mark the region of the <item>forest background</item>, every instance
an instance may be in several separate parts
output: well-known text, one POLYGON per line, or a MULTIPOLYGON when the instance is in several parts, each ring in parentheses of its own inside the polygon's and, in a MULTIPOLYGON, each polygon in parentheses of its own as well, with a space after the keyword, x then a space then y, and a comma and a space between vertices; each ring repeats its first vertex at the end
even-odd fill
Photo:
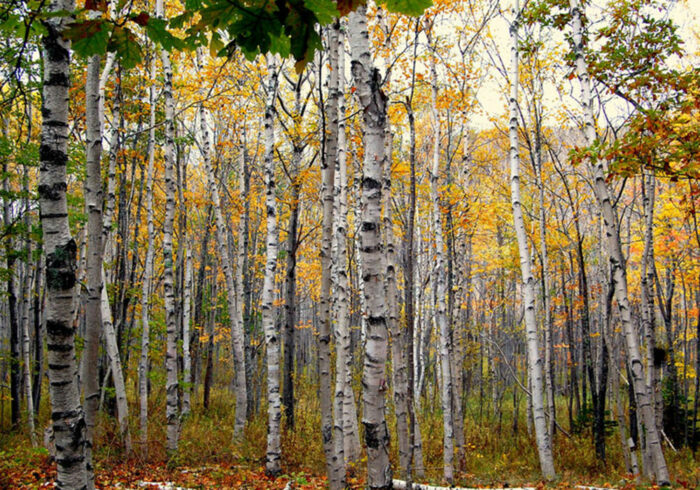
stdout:
POLYGON ((393 1, 381 6, 316 0, 278 2, 199 0, 181 2, 7 1, 0 10, 2 213, 0 332, 0 485, 8 488, 54 481, 60 488, 107 487, 153 479, 195 486, 261 487, 409 487, 413 481, 465 486, 545 484, 567 488, 578 482, 634 487, 658 484, 694 488, 700 484, 697 460, 700 351, 700 200, 698 31, 693 2, 627 0, 601 5, 553 0, 506 5, 496 1, 393 1))

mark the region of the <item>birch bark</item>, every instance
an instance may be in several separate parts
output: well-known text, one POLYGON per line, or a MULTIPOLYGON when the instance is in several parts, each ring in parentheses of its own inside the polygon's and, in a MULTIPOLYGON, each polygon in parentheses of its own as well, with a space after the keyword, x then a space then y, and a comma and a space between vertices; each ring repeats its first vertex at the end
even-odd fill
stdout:
MULTIPOLYGON (((653 473, 659 485, 668 485, 670 479, 657 428, 654 412, 644 377, 644 371, 636 329, 633 323, 629 301, 625 260, 623 255, 616 213, 606 179, 606 172, 604 160, 590 161, 593 168, 595 181, 594 189, 601 211, 604 224, 610 263, 612 270, 612 283, 626 342, 629 370, 638 410, 641 414, 640 421, 646 437, 646 451, 650 458, 653 473)), ((584 135, 588 145, 593 145, 597 139, 594 116, 592 106, 591 84, 583 51, 583 29, 582 18, 584 14, 583 7, 578 0, 570 0, 572 15, 572 33, 576 70, 581 87, 581 94, 584 117, 584 135)))
POLYGON ((86 331, 82 365, 83 370, 82 377, 84 396, 86 428, 86 454, 89 488, 94 488, 94 476, 92 462, 92 446, 94 429, 96 422, 100 388, 97 370, 102 323, 100 305, 100 298, 102 282, 102 183, 101 169, 102 133, 100 116, 101 95, 99 91, 100 69, 101 56, 95 55, 88 59, 86 85, 86 117, 87 135, 85 197, 85 205, 88 218, 87 227, 88 252, 87 257, 87 299, 85 308, 86 322, 86 331))
POLYGON ((433 222, 435 246, 434 269, 437 302, 435 319, 438 328, 439 338, 441 377, 441 404, 443 419, 443 477, 451 485, 453 481, 454 435, 454 430, 452 408, 452 380, 450 356, 450 336, 446 304, 446 271, 444 253, 443 222, 439 199, 438 187, 440 152, 440 124, 438 106, 438 94, 435 45, 433 47, 430 64, 431 76, 431 98, 434 138, 430 179, 431 217, 433 222))
MULTIPOLYGON (((232 267, 233 262, 229 254, 227 226, 222 213, 220 196, 211 163, 210 142, 206 111, 204 105, 200 103, 199 112, 201 139, 200 145, 208 180, 209 191, 212 201, 216 225, 217 243, 219 251, 220 263, 226 282, 228 313, 232 323, 231 328, 234 363, 235 379, 236 405, 234 428, 234 437, 241 435, 245 427, 247 408, 247 390, 245 374, 245 365, 243 331, 238 328, 238 306, 235 285, 234 273, 232 267)), ((200 73, 202 70, 202 52, 198 50, 197 57, 200 73)))
POLYGON ((262 320, 267 350, 267 362, 268 428, 266 458, 266 473, 274 477, 281 473, 280 459, 281 455, 280 440, 280 429, 281 409, 279 365, 280 359, 279 333, 275 322, 274 305, 276 264, 278 251, 277 209, 275 191, 275 173, 274 150, 275 141, 274 126, 275 103, 278 83, 278 68, 273 55, 267 54, 268 83, 264 122, 265 168, 266 202, 266 263, 262 294, 262 320))
POLYGON ((46 254, 46 303, 44 312, 46 321, 49 374, 49 388, 52 405, 52 418, 55 437, 57 469, 56 488, 84 488, 87 484, 85 452, 85 421, 78 388, 74 336, 74 328, 71 323, 76 300, 76 244, 70 233, 66 195, 67 184, 66 175, 68 132, 68 93, 70 86, 70 42, 64 39, 63 34, 72 19, 59 13, 74 10, 73 0, 55 0, 50 3, 49 12, 60 14, 43 21, 46 31, 42 39, 44 70, 43 78, 39 184, 38 188, 41 220, 46 254))
MULTIPOLYGON (((165 217, 163 227, 163 251, 164 273, 163 279, 166 334, 166 399, 167 443, 166 448, 169 453, 177 452, 179 427, 178 420, 178 400, 177 329, 174 284, 174 262, 173 233, 175 213, 175 177, 174 173, 175 157, 175 139, 173 81, 173 73, 169 53, 162 49, 161 55, 164 77, 164 89, 165 115, 164 126, 165 134, 164 157, 164 176, 166 203, 165 208, 165 217)), ((158 0, 156 6, 156 16, 160 18, 164 16, 163 0, 158 0)))
MULTIPOLYGON (((396 251, 393 230, 391 192, 391 175, 393 136, 389 119, 386 121, 385 136, 386 158, 383 179, 383 192, 382 197, 384 242, 386 249, 387 268, 386 281, 387 309, 387 318, 388 330, 391 337, 392 380, 396 418, 400 476, 410 481, 412 477, 407 473, 411 466, 411 433, 409 429, 411 422, 414 418, 414 413, 409 413, 408 400, 407 357, 406 353, 407 343, 407 337, 399 324, 398 292, 396 276, 396 251)), ((386 54, 384 58, 385 77, 384 84, 386 90, 390 90, 391 43, 391 33, 387 20, 388 12, 382 9, 378 11, 379 23, 385 37, 384 48, 386 54)))
MULTIPOLYGON (((25 250, 25 261, 22 296, 23 305, 22 314, 22 353, 24 365, 24 384, 26 404, 27 422, 32 447, 37 447, 37 442, 35 430, 35 419, 31 378, 32 368, 30 353, 30 344, 31 342, 29 330, 33 275, 31 265, 32 248, 29 233, 31 228, 29 198, 25 198, 24 224, 27 231, 25 250)), ((24 187, 25 195, 29 196, 29 182, 28 167, 25 166, 24 173, 24 187)), ((35 342, 40 343, 41 339, 37 338, 35 342)))
MULTIPOLYGON (((141 296, 141 321, 142 325, 141 348, 138 369, 139 411, 142 451, 143 456, 147 457, 148 443, 148 384, 150 332, 149 311, 154 255, 154 234, 153 187, 155 146, 156 102, 156 88, 153 82, 149 88, 149 104, 150 108, 148 146, 148 164, 146 188, 147 240, 147 247, 144 265, 141 296)), ((151 79, 155 79, 156 73, 156 60, 154 55, 150 65, 150 73, 151 79)))
POLYGON ((350 333, 350 314, 349 293, 347 237, 348 223, 348 199, 347 150, 345 116, 346 111, 345 96, 345 24, 341 24, 338 34, 337 47, 339 76, 338 81, 339 104, 338 109, 338 133, 336 165, 336 171, 338 175, 338 210, 336 235, 337 249, 336 259, 338 263, 336 291, 338 306, 337 339, 336 350, 344 352, 344 366, 337 365, 336 373, 342 373, 343 397, 342 423, 343 429, 343 452, 346 465, 358 461, 361 456, 361 446, 359 438, 355 397, 351 381, 353 360, 350 333))
POLYGON ((509 76, 511 93, 509 98, 510 116, 509 136, 510 140, 511 196, 514 224, 518 242, 522 280, 522 289, 528 353, 528 367, 532 398, 531 402, 535 429, 535 433, 542 475, 547 479, 552 479, 556 476, 554 468, 551 446, 547 431, 543 400, 543 368, 539 350, 539 343, 535 313, 535 288, 531 262, 520 197, 519 144, 517 121, 518 115, 518 74, 519 66, 518 43, 518 28, 520 12, 517 0, 515 7, 516 16, 510 25, 511 59, 509 76))
POLYGON ((388 351, 386 312, 386 295, 384 289, 386 269, 385 257, 381 240, 381 221, 382 173, 386 156, 384 131, 387 115, 387 99, 381 89, 381 75, 372 65, 365 9, 362 5, 349 18, 349 34, 352 56, 351 70, 357 89, 355 93, 363 113, 364 138, 364 154, 361 203, 360 250, 363 267, 362 272, 366 309, 365 313, 367 329, 365 355, 363 370, 363 420, 368 461, 368 474, 367 483, 369 488, 392 488, 392 471, 388 455, 389 436, 385 415, 385 402, 386 380, 385 365, 388 351))

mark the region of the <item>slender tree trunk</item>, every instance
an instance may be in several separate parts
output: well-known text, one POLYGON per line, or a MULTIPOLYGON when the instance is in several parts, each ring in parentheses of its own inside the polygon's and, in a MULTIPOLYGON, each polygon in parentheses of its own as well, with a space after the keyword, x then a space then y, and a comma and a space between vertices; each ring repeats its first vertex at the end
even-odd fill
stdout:
MULTIPOLYGON (((206 171, 208 178, 209 192, 211 197, 216 224, 217 243, 219 251, 220 263, 226 282, 228 312, 232 327, 231 331, 233 351, 235 377, 236 407, 234 429, 234 437, 241 435, 245 426, 247 410, 247 390, 245 372, 245 363, 243 331, 239 329, 237 323, 239 306, 237 302, 233 266, 228 247, 228 235, 226 223, 223 216, 218 188, 215 180, 211 162, 209 134, 207 123, 207 115, 203 104, 200 104, 199 113, 201 132, 201 149, 206 171)), ((202 54, 198 51, 198 63, 202 72, 201 60, 202 54)))
MULTIPOLYGON (((592 161, 595 179, 594 190, 602 212, 613 279, 613 285, 625 338, 632 385, 646 438, 646 447, 653 465, 653 471, 658 484, 665 485, 669 483, 670 479, 656 424, 653 408, 644 378, 644 372, 636 330, 632 318, 629 302, 625 260, 623 256, 617 218, 606 180, 604 160, 592 161)), ((592 100, 590 82, 586 64, 583 54, 583 30, 582 23, 583 9, 578 0, 570 0, 573 17, 573 40, 577 74, 581 87, 581 92, 584 115, 584 134, 587 145, 593 145, 596 140, 595 121, 591 105, 592 100)))
MULTIPOLYGON (((247 299, 249 295, 251 274, 248 269, 248 242, 250 207, 249 199, 245 199, 243 206, 243 213, 240 219, 238 231, 237 256, 237 273, 235 278, 236 300, 237 305, 236 328, 243 335, 244 349, 244 360, 246 395, 246 417, 252 413, 252 373, 253 365, 250 354, 251 349, 247 323, 249 319, 249 309, 247 299)), ((239 190, 241 196, 247 196, 249 191, 249 184, 250 178, 248 166, 248 159, 246 131, 244 122, 240 163, 239 190)), ((242 434, 234 435, 235 439, 242 434)))
POLYGON ((435 320, 438 327, 441 375, 441 397, 443 421, 443 471, 444 478, 448 483, 453 484, 454 432, 452 405, 452 379, 450 353, 451 349, 450 332, 446 307, 446 271, 444 255, 443 221, 438 190, 440 151, 440 124, 438 106, 438 95, 436 61, 437 54, 433 52, 431 56, 432 116, 433 120, 433 143, 432 166, 430 174, 430 180, 431 218, 433 222, 435 247, 434 264, 437 303, 435 320))
POLYGON ((42 320, 42 312, 44 303, 45 289, 43 286, 43 277, 44 262, 41 243, 39 244, 37 258, 35 268, 36 273, 34 281, 33 298, 33 308, 34 335, 35 343, 34 348, 35 352, 34 354, 35 368, 33 380, 33 396, 34 416, 38 416, 41 399, 41 391, 44 374, 44 364, 43 360, 44 352, 44 323, 42 320))
MULTIPOLYGON (((63 34, 71 18, 60 15, 44 20, 46 31, 42 39, 44 71, 39 185, 38 189, 46 260, 46 304, 44 312, 46 319, 50 393, 58 475, 56 481, 57 488, 83 488, 87 486, 85 451, 85 422, 77 380, 77 368, 72 320, 76 297, 76 244, 70 233, 66 195, 66 175, 68 132, 68 108, 70 81, 70 42, 64 39, 63 34)), ((57 0, 50 4, 50 12, 73 11, 73 0, 57 0)))
POLYGON ((276 323, 274 306, 276 265, 278 250, 277 209, 275 192, 274 129, 275 102, 277 91, 278 67, 272 54, 267 55, 268 85, 267 100, 264 119, 265 169, 267 231, 266 236, 266 262, 261 304, 262 308, 262 319, 267 349, 267 364, 268 428, 266 456, 266 474, 275 477, 281 472, 280 460, 281 456, 280 439, 281 400, 279 387, 280 383, 279 369, 280 359, 279 334, 276 323))
MULTIPOLYGON (((30 346, 31 342, 29 326, 30 322, 30 312, 32 293, 32 283, 33 277, 31 265, 32 244, 30 235, 31 225, 29 198, 29 182, 28 167, 25 165, 24 170, 23 189, 25 193, 24 214, 24 223, 26 231, 25 257, 25 261, 22 296, 23 305, 22 312, 22 352, 24 367, 24 384, 26 404, 27 422, 32 447, 36 447, 37 443, 35 427, 35 416, 33 402, 33 396, 31 380, 32 369, 31 358, 31 351, 30 346)), ((37 337, 35 342, 40 343, 41 339, 37 337)))
POLYGON ((183 379, 185 383, 182 396, 182 416, 184 417, 189 415, 191 411, 191 388, 190 384, 191 372, 191 361, 190 336, 191 314, 192 281, 193 267, 192 250, 190 244, 188 244, 186 253, 185 274, 184 281, 183 314, 182 340, 183 350, 183 379))
MULTIPOLYGON (((175 213, 175 196, 176 192, 174 171, 175 161, 175 131, 174 118, 173 73, 169 53, 162 49, 161 55, 164 77, 164 86, 165 116, 164 125, 165 133, 164 156, 164 175, 166 203, 165 208, 165 217, 163 227, 163 252, 164 274, 163 278, 166 336, 166 389, 167 451, 172 454, 177 451, 179 429, 178 418, 178 384, 177 343, 178 339, 174 287, 174 265, 173 232, 175 213)), ((163 18, 163 0, 157 0, 156 13, 158 18, 163 18)))
POLYGON ((382 174, 385 156, 384 130, 387 116, 386 109, 387 99, 381 89, 381 78, 379 72, 372 66, 365 8, 361 6, 349 17, 349 34, 352 56, 351 70, 357 89, 355 93, 363 113, 364 137, 364 155, 361 204, 360 249, 363 264, 362 277, 366 302, 366 317, 367 329, 363 379, 363 399, 364 403, 363 420, 368 461, 368 488, 392 488, 392 472, 388 454, 389 438, 385 415, 387 340, 386 305, 384 288, 386 268, 381 238, 381 216, 382 174))
POLYGON ((553 333, 554 323, 551 309, 549 260, 546 237, 545 185, 543 175, 543 164, 541 152, 541 122, 540 117, 536 115, 536 125, 534 139, 535 143, 534 154, 534 163, 538 190, 540 230, 539 234, 542 263, 542 293, 544 317, 543 322, 545 342, 544 351, 544 371, 549 418, 548 429, 550 440, 554 439, 556 428, 556 415, 555 398, 553 333))
MULTIPOLYGON (((20 428, 21 416, 20 402, 21 394, 21 380, 20 371, 21 365, 20 342, 20 328, 18 317, 17 293, 15 284, 16 264, 12 225, 14 220, 11 210, 10 199, 5 197, 3 201, 3 213, 4 225, 8 231, 8 236, 5 237, 5 254, 8 273, 6 283, 8 303, 10 343, 10 384, 11 406, 11 418, 12 428, 20 428)), ((8 179, 4 177, 2 188, 5 196, 11 196, 11 192, 8 179)), ((3 174, 8 175, 7 162, 4 160, 2 168, 3 174)))
POLYGON ((511 59, 510 74, 511 92, 509 101, 510 111, 510 131, 511 194, 514 223, 519 248, 522 282, 523 305, 525 312, 525 318, 528 353, 528 367, 532 398, 532 407, 536 439, 542 476, 547 479, 553 479, 556 475, 554 468, 551 446, 547 431, 543 402, 543 377, 542 360, 540 356, 535 314, 535 300, 534 281, 520 197, 519 146, 517 125, 518 103, 518 71, 519 67, 518 44, 518 28, 520 13, 517 0, 515 10, 516 15, 510 27, 511 49, 511 59))
POLYGON ((337 269, 336 299, 338 307, 338 316, 336 325, 337 337, 336 350, 343 353, 344 367, 337 361, 336 376, 341 378, 343 389, 343 405, 342 416, 343 438, 343 452, 346 465, 357 462, 362 457, 357 418, 357 411, 352 383, 353 358, 350 333, 350 302, 349 298, 351 293, 348 276, 349 265, 347 246, 348 220, 348 188, 347 149, 345 115, 346 111, 345 100, 345 30, 342 25, 338 33, 337 45, 338 65, 338 103, 338 129, 337 152, 335 161, 338 186, 337 192, 338 212, 336 217, 337 269))
MULTIPOLYGON (((148 450, 148 379, 150 335, 149 309, 154 257, 154 235, 153 189, 155 146, 156 102, 156 89, 155 84, 151 83, 149 89, 149 103, 150 109, 148 145, 147 155, 148 164, 146 187, 147 245, 142 283, 141 300, 141 320, 142 324, 141 349, 138 368, 139 398, 139 416, 141 436, 141 448, 143 457, 147 458, 148 450)), ((156 72, 156 61, 154 52, 150 67, 150 77, 155 80, 156 72)))
POLYGON ((654 281, 654 271, 653 226, 655 199, 655 178, 652 172, 642 176, 642 196, 644 215, 644 248, 641 266, 641 301, 642 325, 647 349, 646 368, 646 385, 652 400, 657 429, 660 430, 663 426, 663 400, 660 383, 660 368, 655 362, 656 343, 654 281))
POLYGON ((102 123, 100 119, 101 95, 99 88, 101 56, 93 55, 88 61, 85 91, 86 95, 87 152, 86 159, 85 203, 88 219, 87 228, 88 240, 87 271, 87 300, 85 308, 86 322, 86 331, 82 362, 82 379, 85 403, 86 437, 86 452, 89 488, 94 488, 94 475, 92 461, 92 450, 99 398, 100 388, 98 376, 98 361, 102 323, 100 303, 102 287, 102 208, 103 204, 101 167, 102 145, 102 123))
MULTIPOLYGON (((329 96, 325 110, 327 125, 325 144, 326 153, 322 158, 321 173, 322 185, 321 189, 322 211, 322 241, 320 254, 321 270, 321 286, 319 320, 320 325, 318 341, 319 349, 320 396, 322 436, 330 489, 338 489, 345 487, 344 468, 344 455, 336 452, 345 448, 341 444, 334 444, 334 435, 342 437, 342 426, 339 420, 333 421, 331 357, 331 250, 333 231, 333 204, 335 164, 334 160, 337 153, 338 119, 338 102, 341 95, 338 91, 338 53, 336 49, 330 49, 329 96), (334 427, 340 430, 334 434, 334 427)), ((338 41, 339 23, 337 22, 328 32, 328 46, 337 46, 338 41)), ((342 401, 344 390, 336 393, 342 401)), ((340 352, 341 357, 345 354, 340 352)))
POLYGON ((209 305, 205 316, 207 340, 206 353, 206 362, 203 385, 203 398, 202 402, 205 413, 209 410, 210 402, 211 384, 212 386, 214 364, 213 360, 214 354, 214 341, 216 316, 218 291, 216 279, 217 275, 217 263, 213 261, 212 268, 212 277, 210 289, 209 305))
POLYGON ((117 407, 117 417, 121 436, 124 441, 127 453, 131 452, 131 439, 128 421, 128 406, 124 378, 115 329, 112 320, 111 313, 104 274, 104 268, 101 266, 101 318, 106 348, 111 368, 112 377, 114 384, 117 407))
POLYGON ((282 402, 285 412, 287 428, 293 430, 295 425, 294 412, 294 366, 296 309, 296 276, 297 250, 298 246, 297 239, 299 224, 299 208, 300 186, 298 170, 302 149, 296 146, 293 151, 292 162, 291 187, 292 191, 286 249, 287 255, 285 278, 285 316, 284 333, 283 397, 282 402))
MULTIPOLYGON (((385 131, 386 159, 383 177, 383 184, 382 207, 384 211, 383 220, 383 228, 387 262, 386 286, 387 304, 387 320, 389 333, 391 337, 392 383, 394 394, 399 461, 399 476, 409 481, 413 479, 406 474, 410 466, 411 450, 409 427, 410 419, 408 401, 408 387, 406 357, 406 340, 405 331, 401 328, 399 318, 398 292, 396 274, 396 247, 393 226, 391 192, 391 175, 393 140, 392 128, 389 120, 387 120, 385 131)), ((391 32, 387 23, 388 12, 381 9, 378 13, 380 25, 385 37, 384 44, 385 55, 384 62, 386 72, 384 84, 385 90, 390 91, 391 43, 391 32)))

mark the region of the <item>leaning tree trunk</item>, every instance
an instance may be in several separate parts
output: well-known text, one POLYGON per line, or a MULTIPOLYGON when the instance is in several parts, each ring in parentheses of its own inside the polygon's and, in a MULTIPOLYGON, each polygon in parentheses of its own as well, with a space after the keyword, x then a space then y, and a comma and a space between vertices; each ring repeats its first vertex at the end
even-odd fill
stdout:
MULTIPOLYGON (((231 331, 235 374, 236 409, 235 413, 234 432, 235 437, 242 434, 246 421, 247 389, 245 375, 245 366, 243 332, 236 321, 238 314, 237 310, 242 306, 237 303, 234 274, 232 267, 233 263, 230 256, 228 245, 228 236, 226 223, 223 216, 218 188, 215 180, 211 162, 209 135, 206 111, 203 104, 200 104, 199 113, 201 132, 201 149, 207 175, 210 195, 212 202, 216 224, 217 243, 219 252, 221 266, 226 282, 228 312, 232 327, 231 331)), ((201 59, 202 55, 198 52, 198 64, 202 73, 201 59)))
POLYGON ((75 355, 74 328, 71 323, 76 299, 76 262, 77 246, 70 233, 66 195, 67 186, 66 175, 68 132, 68 108, 70 81, 70 42, 64 39, 63 34, 71 19, 60 13, 74 10, 73 0, 56 0, 50 4, 50 11, 58 15, 44 20, 46 32, 42 39, 44 68, 42 98, 42 117, 39 184, 38 188, 41 220, 46 258, 46 299, 44 315, 46 320, 49 375, 49 387, 52 405, 52 418, 55 437, 57 472, 56 488, 84 488, 87 484, 85 452, 85 421, 77 381, 77 365, 75 355))
MULTIPOLYGON (((163 253, 164 273, 163 278, 166 336, 166 400, 167 442, 166 448, 169 453, 177 452, 179 427, 178 418, 178 383, 177 344, 178 338, 174 289, 173 233, 175 212, 175 180, 174 176, 175 152, 174 102, 172 81, 173 75, 169 53, 162 49, 161 54, 164 76, 164 88, 165 114, 164 127, 165 133, 164 156, 164 174, 166 203, 165 208, 165 217, 163 227, 163 253)), ((156 16, 163 18, 163 0, 158 0, 156 8, 156 16)))
POLYGON ((280 460, 281 456, 280 437, 281 406, 279 370, 280 358, 279 333, 277 328, 274 310, 275 278, 278 249, 275 185, 274 140, 274 121, 278 74, 276 63, 273 55, 269 54, 267 58, 268 82, 267 100, 264 117, 265 170, 267 232, 266 237, 266 262, 261 301, 263 326, 267 351, 268 430, 266 456, 266 473, 271 476, 277 476, 281 471, 280 460))
MULTIPOLYGON (((644 369, 636 329, 632 319, 627 286, 626 266, 621 245, 617 217, 606 179, 605 164, 602 158, 591 162, 594 172, 595 183, 594 190, 602 212, 607 238, 607 245, 612 272, 614 290, 626 343, 631 384, 635 394, 637 409, 641 416, 641 424, 646 436, 646 449, 652 462, 654 474, 659 485, 667 485, 670 479, 657 428, 654 412, 644 377, 644 369)), ((581 93, 584 116, 584 136, 588 145, 593 145, 597 139, 595 127, 595 121, 591 104, 591 86, 583 51, 583 27, 582 23, 583 9, 578 0, 571 0, 572 20, 572 33, 577 75, 581 86, 581 93)))
POLYGON ((361 199, 360 252, 362 259, 362 280, 364 284, 366 326, 367 330, 365 356, 363 370, 363 422, 365 429, 365 441, 367 446, 368 474, 367 483, 370 488, 392 488, 392 471, 388 453, 389 437, 385 414, 387 338, 386 306, 384 284, 386 269, 381 237, 381 217, 382 173, 386 156, 385 152, 384 131, 387 115, 387 99, 381 88, 381 77, 377 69, 372 66, 365 8, 360 6, 349 18, 349 36, 352 54, 351 70, 357 89, 355 93, 363 113, 364 138, 364 156, 361 199))
POLYGON ((545 479, 552 479, 556 476, 554 468, 551 445, 547 430, 543 401, 543 368, 539 350, 539 344, 535 312, 535 288, 527 236, 520 197, 519 152, 519 143, 517 123, 518 111, 518 71, 519 67, 518 44, 518 26, 520 14, 517 0, 516 1, 515 16, 510 27, 511 49, 510 83, 511 91, 509 100, 510 112, 510 125, 509 130, 510 140, 511 196, 514 224, 518 242, 522 279, 522 289, 528 353, 528 367, 532 398, 532 407, 536 439, 541 470, 545 479))
POLYGON ((430 195, 432 207, 431 211, 434 230, 435 250, 434 261, 435 267, 434 271, 436 288, 436 323, 438 328, 441 372, 441 405, 443 417, 443 471, 444 479, 452 485, 453 479, 454 437, 454 429, 452 409, 452 379, 450 355, 451 348, 448 318, 446 308, 446 270, 444 256, 444 245, 442 215, 439 202, 438 183, 440 152, 440 126, 438 106, 438 93, 436 63, 435 59, 437 55, 434 51, 431 56, 431 82, 433 129, 433 143, 432 166, 430 174, 430 195))
POLYGON ((128 404, 121 360, 119 353, 117 338, 112 317, 106 285, 104 280, 105 274, 104 267, 101 268, 102 280, 100 302, 101 311, 102 329, 104 334, 104 338, 114 385, 117 408, 117 416, 120 433, 120 435, 124 441, 127 453, 131 451, 131 439, 128 422, 128 404))

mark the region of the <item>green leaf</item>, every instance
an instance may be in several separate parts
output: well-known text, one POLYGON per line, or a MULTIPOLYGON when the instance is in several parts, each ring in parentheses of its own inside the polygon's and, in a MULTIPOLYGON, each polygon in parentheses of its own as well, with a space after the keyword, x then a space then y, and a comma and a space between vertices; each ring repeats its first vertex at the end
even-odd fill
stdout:
POLYGON ((116 53, 119 60, 122 66, 127 69, 132 68, 142 61, 142 51, 135 35, 127 28, 116 26, 108 43, 108 50, 116 53))
POLYGON ((73 50, 80 55, 84 57, 89 57, 95 55, 101 55, 105 53, 108 46, 110 35, 109 28, 104 19, 98 18, 72 24, 66 31, 64 35, 73 41, 73 50))
POLYGON ((391 12, 400 13, 413 16, 418 16, 422 15, 424 11, 432 5, 432 0, 387 0, 385 4, 387 9, 391 12))
POLYGON ((291 48, 291 41, 289 37, 284 34, 277 35, 271 34, 270 37, 270 51, 278 54, 282 57, 285 58, 289 57, 291 48))
POLYGON ((185 43, 167 30, 167 21, 163 19, 150 17, 145 25, 146 33, 153 42, 162 46, 165 50, 170 51, 174 49, 181 50, 186 47, 185 43))
POLYGON ((304 0, 304 5, 314 13, 320 24, 325 25, 329 24, 340 15, 336 3, 332 0, 304 0))

